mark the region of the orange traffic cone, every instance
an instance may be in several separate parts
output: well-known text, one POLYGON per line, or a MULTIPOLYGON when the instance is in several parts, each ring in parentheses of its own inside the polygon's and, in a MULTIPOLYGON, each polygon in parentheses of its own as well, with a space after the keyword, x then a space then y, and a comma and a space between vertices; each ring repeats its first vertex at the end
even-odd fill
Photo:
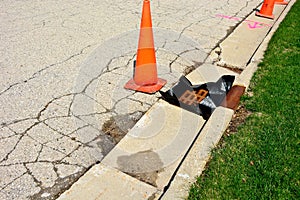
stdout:
POLYGON ((286 5, 289 3, 283 0, 275 0, 275 4, 286 5))
POLYGON ((150 6, 150 0, 144 0, 143 5, 142 17, 141 22, 139 40, 137 54, 136 62, 134 64, 134 77, 126 83, 125 88, 137 91, 148 93, 154 93, 161 89, 166 83, 166 80, 157 77, 157 70, 154 43, 152 25, 150 6))
POLYGON ((255 15, 262 17, 273 19, 274 19, 273 10, 275 2, 275 0, 264 0, 263 4, 260 11, 255 13, 257 14, 255 15))

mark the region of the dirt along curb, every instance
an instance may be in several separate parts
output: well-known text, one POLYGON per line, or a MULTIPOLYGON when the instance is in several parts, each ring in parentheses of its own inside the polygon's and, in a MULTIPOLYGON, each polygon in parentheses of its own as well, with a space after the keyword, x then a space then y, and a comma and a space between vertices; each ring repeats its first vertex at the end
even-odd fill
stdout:
MULTIPOLYGON (((235 98, 235 103, 228 102, 215 110, 209 120, 205 121, 202 117, 169 104, 161 100, 154 104, 151 108, 104 159, 101 163, 94 166, 67 191, 57 198, 61 200, 70 199, 149 199, 182 199, 188 195, 190 184, 195 181, 196 176, 200 175, 209 159, 211 150, 216 146, 231 120, 238 102, 235 98)), ((241 23, 228 38, 232 43, 236 37, 242 40, 247 32, 255 42, 248 41, 247 45, 256 45, 248 49, 241 64, 233 64, 227 65, 223 56, 229 55, 224 53, 233 48, 226 39, 220 44, 221 53, 213 63, 206 63, 189 74, 187 78, 192 82, 203 83, 216 80, 223 75, 234 75, 236 79, 233 85, 243 89, 231 92, 240 96, 249 85, 252 75, 256 70, 271 37, 296 0, 291 0, 287 6, 276 5, 275 12, 276 19, 267 21, 251 14, 244 22, 257 21, 271 26, 261 26, 257 29, 249 28, 249 24, 241 23), (240 68, 241 74, 231 70, 233 68, 240 68)))

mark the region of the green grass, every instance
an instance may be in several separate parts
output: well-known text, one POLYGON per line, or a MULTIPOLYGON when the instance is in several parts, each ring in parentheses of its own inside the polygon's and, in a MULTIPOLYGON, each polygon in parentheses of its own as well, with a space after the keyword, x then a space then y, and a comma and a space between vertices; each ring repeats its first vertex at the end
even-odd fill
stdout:
POLYGON ((188 200, 198 199, 300 199, 300 159, 299 155, 300 139, 300 129, 299 120, 300 110, 299 101, 300 89, 299 84, 300 72, 300 2, 297 1, 272 38, 270 42, 263 61, 254 76, 250 87, 253 93, 253 97, 245 96, 242 98, 242 102, 252 113, 246 120, 244 124, 240 126, 237 133, 223 138, 221 146, 213 151, 211 160, 207 168, 190 190, 188 200))

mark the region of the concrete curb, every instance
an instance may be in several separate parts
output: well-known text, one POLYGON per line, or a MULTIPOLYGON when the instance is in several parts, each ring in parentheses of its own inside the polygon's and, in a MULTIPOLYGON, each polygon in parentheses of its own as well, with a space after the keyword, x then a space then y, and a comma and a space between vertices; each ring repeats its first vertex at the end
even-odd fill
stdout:
POLYGON ((275 5, 273 12, 275 16, 274 20, 264 18, 256 16, 254 11, 236 27, 232 33, 222 42, 220 44, 221 53, 219 56, 219 60, 215 63, 218 65, 232 68, 236 68, 244 70, 247 66, 253 55, 257 50, 257 49, 261 44, 266 36, 268 35, 271 28, 278 19, 282 13, 286 6, 279 5, 275 5))
MULTIPOLYGON (((187 197, 189 192, 189 187, 203 171, 209 158, 210 152, 211 151, 207 152, 207 147, 210 144, 203 145, 203 142, 201 145, 201 140, 205 140, 206 135, 210 134, 216 136, 211 140, 206 141, 211 144, 217 144, 230 122, 234 112, 230 109, 224 108, 219 108, 219 110, 215 110, 215 112, 208 121, 207 128, 200 133, 204 135, 202 135, 198 138, 191 150, 187 155, 185 159, 179 169, 173 181, 167 191, 162 195, 161 199, 168 199, 172 200, 177 199, 183 199, 187 197), (224 120, 225 118, 224 124, 220 124, 217 120, 221 117, 222 113, 225 114, 224 120), (218 132, 216 133, 213 126, 215 126, 218 132)), ((247 91, 250 84, 251 79, 258 68, 258 64, 262 61, 264 53, 268 46, 268 44, 273 35, 293 5, 297 0, 291 0, 276 21, 262 42, 253 55, 251 61, 243 71, 237 78, 233 85, 240 85, 245 86, 247 91)), ((209 146, 213 148, 213 145, 209 146)))
MULTIPOLYGON (((250 84, 251 79, 258 67, 258 65, 262 60, 264 56, 264 53, 268 46, 268 44, 272 37, 275 32, 279 26, 280 24, 286 16, 289 11, 296 1, 297 0, 290 0, 288 5, 286 6, 284 10, 278 18, 258 48, 253 55, 251 59, 251 61, 247 66, 245 70, 239 75, 234 83, 234 85, 243 85, 246 87, 246 91, 247 90, 250 84)), ((276 5, 279 6, 281 5, 276 5)))
MULTIPOLYGON (((233 109, 218 107, 206 123, 201 117, 178 108, 161 101, 159 101, 149 110, 128 134, 107 156, 102 163, 95 165, 68 190, 59 197, 60 200, 73 199, 159 199, 180 199, 185 198, 188 194, 190 184, 194 182, 196 177, 201 174, 209 158, 211 149, 215 147, 226 129, 234 113, 233 109), (155 169, 156 175, 151 170, 147 178, 155 177, 151 183, 143 178, 143 182, 126 174, 131 174, 135 172, 134 170, 140 170, 139 165, 140 157, 135 156, 132 163, 128 163, 134 167, 128 170, 120 167, 120 158, 127 158, 123 161, 131 160, 130 156, 140 154, 144 155, 144 162, 149 164, 154 163, 161 164, 161 169, 155 169), (161 155, 157 154, 167 142, 167 136, 174 134, 172 140, 175 141, 173 151, 170 147, 167 155, 161 155), (179 123, 175 118, 178 115, 190 118, 183 124, 179 123), (166 123, 159 127, 156 126, 162 121, 162 115, 173 123, 166 123), (192 136, 187 143, 183 142, 178 137, 185 139, 188 137, 187 132, 192 132, 192 136), (173 156, 177 157, 171 162, 167 161, 173 156), (121 148, 126 154, 120 153, 121 148), (153 129, 157 129, 153 136, 153 129), (182 146, 182 150, 178 151, 182 146)), ((256 71, 258 62, 263 58, 263 54, 271 37, 296 0, 291 0, 260 45, 253 56, 250 63, 240 75, 238 75, 225 69, 214 66, 210 69, 223 71, 217 74, 233 74, 237 76, 234 85, 241 85, 248 88, 253 74, 256 71)), ((199 76, 204 83, 212 77, 203 76, 202 70, 208 69, 200 67, 188 76, 192 82, 196 81, 199 83, 199 76)), ((137 177, 144 173, 139 172, 137 177)), ((149 170, 146 166, 142 166, 149 170)), ((147 173, 150 171, 142 171, 147 173)))
POLYGON ((73 199, 119 199, 118 197, 122 196, 122 199, 129 199, 127 200, 136 199, 148 199, 156 195, 157 189, 145 183, 141 182, 134 178, 119 171, 115 169, 102 164, 98 164, 90 170, 78 181, 72 186, 72 190, 69 190, 59 197, 60 200, 73 199), (107 184, 108 179, 112 184, 107 184))
POLYGON ((187 155, 184 161, 181 165, 168 190, 163 195, 161 199, 185 199, 188 195, 190 185, 196 181, 196 176, 200 174, 203 170, 206 164, 210 157, 210 153, 212 149, 216 147, 216 146, 223 134, 232 118, 234 111, 230 109, 222 107, 218 107, 214 112, 210 118, 199 136, 187 155))

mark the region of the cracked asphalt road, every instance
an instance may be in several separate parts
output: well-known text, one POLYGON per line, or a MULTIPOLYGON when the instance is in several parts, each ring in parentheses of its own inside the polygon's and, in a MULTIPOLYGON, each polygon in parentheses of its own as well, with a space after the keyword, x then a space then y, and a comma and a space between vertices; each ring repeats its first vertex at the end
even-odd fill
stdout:
MULTIPOLYGON (((149 95, 123 89, 123 85, 132 77, 132 68, 136 50, 142 5, 142 1, 132 1, 108 0, 84 2, 75 0, 63 1, 13 1, 3 0, 0 6, 0 34, 1 38, 0 49, 0 169, 0 199, 54 199, 69 187, 94 164, 100 161, 114 146, 116 142, 112 136, 105 133, 102 126, 112 119, 124 133, 158 100, 159 94, 149 95)), ((163 90, 167 90, 181 75, 205 62, 211 62, 207 56, 228 34, 239 22, 216 17, 219 14, 243 18, 259 5, 259 0, 238 1, 234 0, 220 1, 222 0, 204 1, 192 0, 185 2, 177 0, 153 0, 151 3, 155 42, 159 76, 168 80, 168 84, 163 90)))

